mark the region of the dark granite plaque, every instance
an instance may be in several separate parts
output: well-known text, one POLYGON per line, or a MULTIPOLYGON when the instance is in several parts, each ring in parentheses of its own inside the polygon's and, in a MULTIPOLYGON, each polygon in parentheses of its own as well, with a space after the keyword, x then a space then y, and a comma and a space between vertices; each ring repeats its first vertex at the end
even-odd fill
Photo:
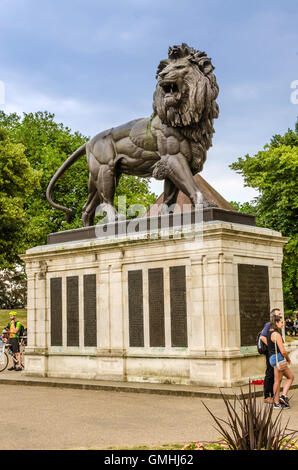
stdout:
POLYGON ((170 297, 171 319, 171 341, 172 347, 187 347, 188 343, 187 338, 187 319, 186 296, 186 279, 185 266, 176 266, 174 267, 170 267, 170 297))
POLYGON ((142 270, 135 270, 131 271, 128 271, 128 290, 129 312, 129 341, 130 347, 144 347, 144 337, 143 314, 143 289, 142 274, 142 270))
POLYGON ((79 346, 79 307, 78 284, 78 276, 71 276, 66 278, 67 282, 67 346, 79 346))
POLYGON ((84 345, 92 347, 93 346, 97 346, 97 332, 96 309, 96 274, 91 274, 89 275, 84 275, 84 345))
POLYGON ((163 269, 161 268, 148 269, 149 293, 149 320, 150 342, 150 347, 165 347, 165 337, 164 314, 164 297, 163 274, 163 269))
POLYGON ((62 346, 62 278, 61 277, 57 278, 51 278, 50 283, 50 295, 51 303, 50 307, 51 323, 51 346, 62 346))
POLYGON ((270 308, 268 267, 264 266, 243 264, 238 264, 239 305, 240 315, 241 346, 248 346, 255 345, 257 333, 262 329, 265 323, 269 321, 270 308))

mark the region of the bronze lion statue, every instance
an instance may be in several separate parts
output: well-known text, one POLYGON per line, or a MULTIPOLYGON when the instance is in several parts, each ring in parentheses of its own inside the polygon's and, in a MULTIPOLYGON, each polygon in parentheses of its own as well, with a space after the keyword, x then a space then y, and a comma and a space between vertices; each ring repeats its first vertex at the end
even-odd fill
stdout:
POLYGON ((201 204, 206 205, 211 204, 204 199, 194 179, 193 175, 201 171, 206 158, 207 151, 212 144, 213 129, 213 120, 218 117, 219 109, 216 100, 219 89, 213 72, 214 68, 206 53, 194 49, 184 44, 169 48, 168 59, 161 61, 157 70, 157 83, 153 103, 153 113, 150 117, 137 119, 120 126, 101 132, 79 148, 66 160, 53 177, 47 189, 47 199, 52 206, 66 212, 67 220, 71 218, 71 210, 52 201, 52 193, 55 181, 80 157, 86 153, 89 170, 88 197, 82 213, 83 226, 93 225, 96 208, 100 205, 110 218, 118 218, 114 205, 114 196, 117 185, 122 174, 134 175, 141 177, 153 177, 159 180, 164 180, 164 204, 169 207, 175 204, 179 190, 183 191, 190 199, 193 205, 201 204))

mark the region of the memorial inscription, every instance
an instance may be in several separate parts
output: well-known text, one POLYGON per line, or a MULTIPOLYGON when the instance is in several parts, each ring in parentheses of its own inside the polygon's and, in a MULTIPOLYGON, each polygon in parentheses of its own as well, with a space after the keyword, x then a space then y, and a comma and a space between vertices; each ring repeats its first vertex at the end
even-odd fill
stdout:
POLYGON ((144 347, 144 335, 143 312, 143 281, 142 270, 134 270, 132 271, 128 271, 128 290, 129 312, 129 341, 130 347, 144 347))
POLYGON ((79 346, 79 304, 78 281, 78 276, 70 276, 66 278, 67 282, 67 342, 67 346, 79 346))
POLYGON ((241 346, 248 346, 255 345, 257 333, 262 329, 265 323, 269 321, 270 306, 269 289, 269 284, 268 267, 266 266, 242 264, 238 264, 239 305, 240 313, 240 322, 241 346))
POLYGON ((84 289, 84 346, 89 347, 93 347, 97 346, 97 330, 96 307, 96 274, 90 274, 88 275, 84 275, 83 281, 84 289))
POLYGON ((187 332, 187 319, 186 296, 186 279, 185 266, 175 266, 170 268, 170 297, 171 319, 171 339, 172 347, 188 347, 187 332))
POLYGON ((149 319, 150 341, 150 347, 165 347, 165 335, 164 312, 164 296, 163 273, 163 269, 161 268, 148 269, 149 293, 149 319))
POLYGON ((50 328, 51 338, 51 346, 62 346, 62 278, 61 277, 57 278, 51 278, 50 283, 50 312, 51 324, 50 328))

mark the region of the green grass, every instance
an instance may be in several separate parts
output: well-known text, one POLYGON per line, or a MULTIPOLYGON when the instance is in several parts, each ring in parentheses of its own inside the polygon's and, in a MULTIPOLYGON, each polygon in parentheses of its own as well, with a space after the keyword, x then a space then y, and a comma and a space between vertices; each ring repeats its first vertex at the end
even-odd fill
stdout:
POLYGON ((184 444, 162 444, 164 445, 156 446, 150 446, 144 445, 129 447, 121 446, 123 447, 117 447, 111 446, 103 448, 81 448, 81 450, 133 450, 183 450, 184 444))
POLYGON ((8 324, 10 319, 9 314, 10 311, 12 310, 17 312, 17 320, 21 322, 24 326, 26 329, 27 325, 27 311, 23 309, 13 309, 9 310, 0 310, 0 335, 2 331, 8 324))

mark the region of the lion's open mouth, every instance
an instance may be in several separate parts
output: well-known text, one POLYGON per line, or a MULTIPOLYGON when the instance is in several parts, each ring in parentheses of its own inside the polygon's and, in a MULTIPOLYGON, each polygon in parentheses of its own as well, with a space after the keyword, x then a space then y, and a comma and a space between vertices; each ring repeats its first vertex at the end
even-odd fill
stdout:
POLYGON ((165 97, 174 97, 177 99, 181 98, 180 97, 180 91, 178 86, 176 82, 172 81, 164 81, 160 82, 160 86, 161 86, 165 94, 165 97))

